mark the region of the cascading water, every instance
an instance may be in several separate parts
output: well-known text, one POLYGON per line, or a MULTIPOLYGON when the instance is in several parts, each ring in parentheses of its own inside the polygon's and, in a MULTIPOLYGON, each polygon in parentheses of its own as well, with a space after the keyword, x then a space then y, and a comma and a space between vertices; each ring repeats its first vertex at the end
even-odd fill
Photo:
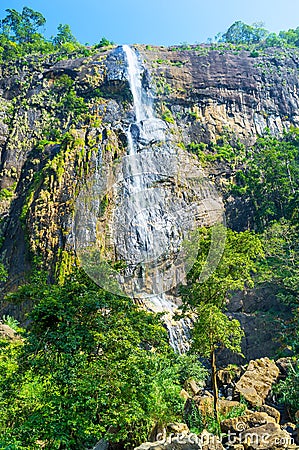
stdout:
MULTIPOLYGON (((144 133, 143 139, 147 141, 151 141, 151 133, 156 134, 156 120, 153 109, 152 101, 145 91, 142 87, 141 76, 141 68, 135 51, 127 45, 123 45, 123 49, 127 60, 128 76, 130 87, 133 97, 136 121, 137 127, 141 122, 144 133)), ((188 349, 188 332, 191 322, 189 319, 175 322, 172 317, 178 306, 167 299, 164 293, 147 297, 147 304, 150 309, 161 312, 165 312, 164 318, 164 322, 168 330, 170 343, 177 352, 182 353, 188 349)), ((145 250, 149 256, 154 253, 157 222, 149 226, 151 218, 149 211, 144 207, 146 204, 141 196, 138 197, 139 201, 138 225, 135 230, 139 243, 145 250)), ((143 182, 142 171, 137 159, 135 164, 131 165, 132 177, 132 187, 145 193, 147 189, 147 183, 143 182)), ((134 126, 131 124, 128 130, 128 139, 129 155, 136 155, 136 147, 134 144, 134 126)), ((164 141, 165 137, 162 129, 159 134, 159 138, 164 141)))
MULTIPOLYGON (((134 118, 130 111, 120 119, 117 126, 127 135, 127 154, 112 162, 104 139, 101 145, 95 161, 96 170, 78 196, 74 223, 75 249, 82 266, 90 277, 105 290, 118 294, 130 296, 150 310, 164 313, 164 321, 168 330, 170 342, 177 352, 182 353, 188 348, 188 334, 191 323, 189 319, 174 321, 174 314, 177 309, 177 298, 169 294, 173 288, 186 280, 186 275, 193 265, 197 255, 197 247, 193 237, 196 229, 201 226, 209 226, 221 222, 223 215, 223 205, 220 197, 196 160, 177 144, 175 130, 162 120, 155 116, 152 97, 142 83, 145 71, 136 51, 128 46, 122 46, 111 53, 112 67, 111 73, 107 72, 107 78, 113 81, 120 68, 119 81, 126 79, 129 83, 134 105, 134 118), (115 269, 114 262, 121 268, 115 269)), ((211 265, 217 263, 217 251, 211 253, 211 265)), ((217 250, 221 246, 217 240, 217 250)))
POLYGON ((142 87, 141 76, 141 70, 139 62, 136 54, 129 45, 124 45, 123 50, 125 54, 127 59, 128 75, 130 86, 133 97, 134 103, 134 107, 136 118, 136 122, 140 122, 145 119, 154 119, 154 116, 152 102, 148 95, 147 95, 142 87))

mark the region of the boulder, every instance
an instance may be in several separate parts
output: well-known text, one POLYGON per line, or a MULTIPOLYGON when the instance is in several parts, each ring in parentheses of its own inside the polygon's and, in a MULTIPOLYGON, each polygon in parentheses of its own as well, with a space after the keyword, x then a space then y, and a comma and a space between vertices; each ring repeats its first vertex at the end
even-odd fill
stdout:
POLYGON ((93 448, 92 450, 108 450, 109 446, 109 442, 104 439, 101 439, 93 448))
POLYGON ((297 445, 299 444, 299 440, 298 431, 296 425, 290 422, 286 422, 288 423, 284 423, 281 427, 283 430, 287 431, 294 440, 297 445))
MULTIPOLYGON (((209 397, 200 397, 198 396, 194 398, 194 400, 196 405, 203 416, 213 416, 214 406, 214 398, 213 396, 209 397)), ((244 409, 244 405, 236 401, 232 401, 221 399, 219 401, 219 410, 220 414, 225 415, 229 413, 233 410, 240 409, 244 409)))
POLYGON ((182 389, 180 393, 180 397, 184 399, 184 400, 188 400, 190 397, 189 393, 184 389, 182 389))
POLYGON ((241 442, 243 443, 246 450, 268 450, 289 449, 289 450, 298 448, 295 444, 293 439, 290 434, 285 431, 281 429, 279 425, 275 423, 268 423, 261 426, 248 429, 240 434, 241 442))
POLYGON ((224 448, 219 438, 216 436, 207 432, 207 430, 203 430, 199 437, 199 441, 198 441, 201 446, 201 450, 211 450, 209 449, 216 450, 223 450, 224 448))
POLYGON ((224 450, 224 448, 219 439, 219 438, 211 434, 204 430, 201 435, 197 435, 192 433, 185 435, 179 435, 173 436, 171 435, 166 439, 154 442, 147 442, 142 444, 134 450, 224 450))
POLYGON ((175 434, 186 435, 190 433, 190 431, 188 427, 185 423, 181 423, 175 422, 176 423, 171 423, 167 425, 167 432, 170 433, 175 434))
POLYGON ((11 328, 8 325, 0 323, 0 339, 2 339, 15 340, 19 338, 18 334, 11 328))
POLYGON ((235 435, 246 430, 254 427, 258 427, 264 425, 268 423, 276 423, 275 419, 264 412, 251 412, 242 416, 228 419, 221 421, 221 431, 224 433, 230 433, 235 435))
POLYGON ((229 444, 225 446, 226 450, 244 450, 244 448, 243 444, 239 443, 235 443, 237 444, 229 444))
POLYGON ((236 384, 236 391, 241 395, 253 406, 260 406, 264 404, 265 400, 271 389, 273 384, 277 379, 279 375, 279 370, 275 363, 266 357, 259 359, 250 361, 246 371, 236 384))
POLYGON ((266 405, 262 405, 259 409, 260 412, 264 412, 275 419, 276 423, 280 423, 280 413, 276 408, 266 405))
POLYGON ((195 380, 191 379, 185 382, 185 387, 188 393, 189 392, 192 396, 196 395, 195 396, 199 394, 202 390, 203 389, 199 386, 198 385, 195 380))

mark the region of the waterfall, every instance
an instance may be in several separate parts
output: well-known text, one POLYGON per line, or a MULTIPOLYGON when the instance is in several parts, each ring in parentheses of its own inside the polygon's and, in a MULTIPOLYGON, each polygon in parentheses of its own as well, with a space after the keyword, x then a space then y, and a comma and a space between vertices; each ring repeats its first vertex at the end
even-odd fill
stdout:
POLYGON ((141 70, 139 62, 136 54, 134 50, 128 45, 124 45, 123 50, 126 56, 127 60, 128 74, 129 82, 131 90, 133 96, 135 115, 136 113, 136 122, 140 122, 145 119, 154 118, 152 103, 151 99, 147 96, 142 87, 141 70))
MULTIPOLYGON (((157 229, 157 217, 151 218, 150 209, 145 208, 147 201, 143 198, 142 193, 147 191, 147 183, 142 172, 143 169, 139 159, 134 157, 136 154, 136 146, 134 142, 134 124, 131 124, 127 132, 128 141, 129 155, 133 157, 133 163, 131 163, 131 185, 132 191, 138 191, 142 194, 138 197, 137 209, 139 209, 138 216, 138 223, 135 230, 137 239, 140 245, 148 254, 148 260, 155 254, 156 237, 155 232, 157 229), (156 220, 156 223, 150 225, 151 219, 156 220)), ((133 98, 135 115, 136 119, 135 126, 135 130, 140 128, 140 123, 144 134, 143 141, 150 141, 151 135, 155 135, 157 131, 157 122, 161 122, 154 116, 152 101, 143 88, 142 85, 141 75, 142 71, 135 51, 127 45, 123 45, 123 49, 127 60, 128 78, 133 98)), ((188 340, 191 323, 190 319, 181 319, 176 322, 172 317, 177 309, 177 305, 167 299, 161 288, 162 294, 147 296, 144 300, 150 310, 157 312, 165 312, 163 319, 165 325, 168 331, 170 344, 178 353, 183 353, 187 351, 189 347, 188 340)), ((159 131, 159 137, 162 142, 165 138, 162 127, 159 131)), ((161 221, 163 224, 163 217, 161 221)))
MULTIPOLYGON (((143 86, 148 84, 147 75, 137 51, 127 45, 111 51, 111 60, 107 64, 107 81, 128 80, 133 99, 134 115, 120 108, 117 125, 109 123, 110 136, 121 130, 127 137, 127 151, 113 161, 111 157, 111 144, 106 133, 99 146, 95 161, 95 170, 91 174, 76 200, 76 207, 72 234, 77 257, 85 271, 99 286, 112 293, 131 297, 151 311, 164 313, 164 322, 169 334, 170 343, 180 354, 188 349, 188 336, 191 323, 188 319, 174 320, 178 299, 169 294, 175 287, 184 282, 197 257, 197 240, 195 230, 202 226, 209 227, 223 220, 223 201, 202 169, 200 162, 178 145, 179 129, 155 116, 151 91, 143 86)), ((208 275, 218 263, 224 241, 217 236, 210 257, 207 262, 204 276, 208 275)), ((113 105, 112 113, 116 115, 113 105)))

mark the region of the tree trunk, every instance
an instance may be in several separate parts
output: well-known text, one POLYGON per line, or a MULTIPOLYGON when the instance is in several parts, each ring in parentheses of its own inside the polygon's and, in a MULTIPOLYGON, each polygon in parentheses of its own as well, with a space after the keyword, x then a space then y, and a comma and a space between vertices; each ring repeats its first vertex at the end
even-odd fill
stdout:
POLYGON ((219 416, 218 397, 219 397, 217 381, 216 374, 217 369, 216 368, 216 362, 215 351, 214 348, 211 352, 211 358, 212 378, 212 384, 214 399, 214 415, 219 425, 219 416))

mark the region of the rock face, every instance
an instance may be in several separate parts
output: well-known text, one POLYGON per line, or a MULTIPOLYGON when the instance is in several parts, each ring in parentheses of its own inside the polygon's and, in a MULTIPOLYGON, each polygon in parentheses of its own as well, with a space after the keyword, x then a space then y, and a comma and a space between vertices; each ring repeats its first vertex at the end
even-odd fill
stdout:
MULTIPOLYGON (((101 182, 112 188, 105 191, 98 212, 98 234, 108 230, 101 242, 101 249, 109 261, 121 264, 124 252, 135 253, 136 259, 144 257, 137 240, 127 248, 124 242, 124 233, 119 233, 119 253, 111 243, 111 223, 117 223, 121 217, 117 212, 116 203, 128 211, 128 219, 132 227, 140 223, 138 215, 134 216, 134 209, 127 208, 126 185, 121 193, 119 189, 121 177, 130 177, 132 158, 128 157, 128 131, 130 126, 136 150, 134 161, 143 172, 150 171, 151 175, 143 176, 143 182, 152 186, 148 191, 152 202, 164 207, 168 203, 170 221, 160 216, 163 231, 157 243, 165 250, 165 235, 170 236, 170 253, 175 253, 177 238, 173 224, 174 220, 190 222, 195 217, 198 224, 209 225, 215 221, 214 213, 220 211, 223 206, 220 196, 213 189, 212 174, 206 169, 200 168, 199 161, 185 150, 188 144, 214 141, 228 131, 243 142, 250 143, 267 127, 276 134, 291 125, 298 125, 299 91, 298 71, 299 59, 296 50, 269 49, 255 59, 245 50, 236 54, 228 50, 217 51, 206 45, 186 52, 179 49, 138 46, 139 58, 142 63, 141 84, 153 101, 154 118, 140 121, 136 120, 125 57, 121 48, 88 56, 59 61, 56 56, 32 57, 1 66, 0 78, 0 165, 1 187, 6 189, 0 200, 1 231, 3 238, 1 254, 10 275, 10 284, 4 287, 5 292, 21 283, 32 264, 32 255, 38 256, 52 278, 63 279, 74 262, 74 212, 76 199, 93 178, 99 167, 105 167, 105 174, 101 173, 101 182), (179 169, 177 178, 173 176, 173 160, 179 169), (178 214, 178 206, 184 206, 186 214, 178 214), (202 185, 193 179, 200 175, 202 185)), ((180 266, 175 274, 170 271, 166 277, 168 286, 172 285, 173 278, 179 276, 180 266)), ((4 304, 0 314, 10 313, 9 305, 4 304)), ((143 289, 150 290, 151 272, 143 289)), ((159 307, 165 299, 158 300, 159 307)))
POLYGON ((260 406, 264 404, 266 398, 270 391, 273 384, 277 379, 279 375, 279 370, 275 363, 268 358, 262 358, 258 360, 250 361, 246 371, 236 384, 236 390, 253 406, 260 406))
MULTIPOLYGON (((151 304, 154 311, 158 300, 156 296, 168 292, 186 279, 186 275, 195 260, 191 255, 194 249, 187 253, 185 242, 192 240, 191 236, 199 226, 209 227, 222 221, 224 209, 221 199, 212 183, 205 175, 198 161, 178 146, 176 135, 172 134, 166 122, 156 117, 150 95, 140 82, 145 69, 135 52, 124 45, 127 75, 133 98, 134 110, 136 119, 129 126, 127 132, 128 143, 127 154, 114 163, 102 164, 99 172, 95 173, 94 181, 88 184, 87 190, 80 193, 77 201, 74 228, 77 254, 84 268, 96 282, 110 291, 117 292, 110 282, 114 274, 115 284, 119 286, 119 291, 136 298, 148 298, 147 304, 151 304), (123 270, 109 271, 109 282, 105 282, 105 274, 100 266, 99 273, 95 277, 95 265, 89 262, 95 251, 103 264, 110 259, 123 260, 126 266, 123 270), (106 195, 111 200, 104 217, 98 217, 99 204, 106 195)), ((165 299, 158 304, 162 311, 165 305, 167 312, 172 311, 172 305, 165 299)), ((118 70, 114 76, 118 79, 121 75, 118 70)), ((110 71, 110 82, 114 72, 110 71)), ((118 49, 117 56, 122 53, 118 49)))
POLYGON ((172 110, 184 115, 185 133, 192 137, 198 136, 202 140, 207 142, 223 132, 224 127, 232 130, 240 137, 254 139, 257 133, 262 133, 265 127, 269 127, 272 132, 280 132, 292 123, 299 124, 299 116, 295 109, 299 106, 297 73, 299 60, 298 54, 277 49, 267 49, 264 55, 256 58, 251 57, 249 52, 244 51, 236 52, 211 50, 206 46, 193 51, 178 51, 174 48, 170 50, 162 48, 154 49, 150 52, 141 51, 151 65, 151 72, 154 65, 154 76, 157 81, 159 95, 164 102, 171 106, 172 110), (277 99, 281 100, 280 105, 277 99))

